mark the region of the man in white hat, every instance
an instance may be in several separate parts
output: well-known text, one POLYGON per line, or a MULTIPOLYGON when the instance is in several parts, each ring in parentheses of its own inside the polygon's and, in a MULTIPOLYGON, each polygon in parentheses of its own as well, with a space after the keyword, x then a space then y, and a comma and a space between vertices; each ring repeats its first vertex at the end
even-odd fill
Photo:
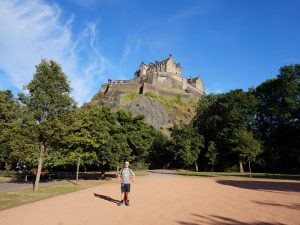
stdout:
POLYGON ((121 200, 119 204, 117 205, 121 206, 125 204, 127 206, 129 206, 129 198, 130 186, 131 182, 134 182, 135 176, 135 175, 131 169, 129 167, 129 163, 127 160, 124 164, 124 167, 120 170, 118 174, 118 179, 120 183, 121 181, 121 200))

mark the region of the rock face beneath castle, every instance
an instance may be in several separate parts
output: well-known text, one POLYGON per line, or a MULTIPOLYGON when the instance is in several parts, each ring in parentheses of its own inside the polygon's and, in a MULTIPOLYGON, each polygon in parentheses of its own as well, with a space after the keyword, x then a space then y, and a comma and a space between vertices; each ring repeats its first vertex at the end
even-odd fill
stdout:
MULTIPOLYGON (((195 103, 198 98, 204 94, 204 85, 199 76, 187 78, 183 77, 180 64, 175 62, 172 55, 169 55, 169 57, 163 61, 146 64, 142 62, 138 70, 136 71, 132 80, 108 80, 108 82, 102 85, 100 92, 101 97, 100 104, 104 104, 112 106, 114 108, 127 110, 136 115, 143 114, 147 122, 159 129, 165 130, 175 124, 179 125, 180 121, 186 123, 190 121, 194 114, 193 109, 188 106, 191 102, 195 103), (176 98, 177 101, 170 101, 166 99, 173 99, 176 98), (174 102, 174 107, 169 103, 174 102), (182 117, 178 118, 179 113, 182 117), (182 107, 183 104, 187 107, 182 107), (179 112, 179 107, 182 110, 179 112)), ((95 101, 95 95, 92 101, 95 101)))

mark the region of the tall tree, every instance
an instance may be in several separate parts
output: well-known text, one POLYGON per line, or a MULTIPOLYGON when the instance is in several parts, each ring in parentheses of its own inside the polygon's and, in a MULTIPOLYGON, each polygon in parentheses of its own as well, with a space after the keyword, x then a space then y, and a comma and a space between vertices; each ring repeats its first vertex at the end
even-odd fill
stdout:
POLYGON ((36 66, 36 71, 33 80, 24 88, 28 90, 28 94, 20 94, 20 99, 33 115, 35 122, 35 128, 38 134, 39 150, 38 168, 35 183, 34 190, 37 191, 39 186, 40 177, 42 169, 44 156, 48 146, 55 146, 59 138, 64 135, 65 122, 68 118, 67 114, 75 107, 74 101, 70 96, 71 89, 70 84, 60 66, 55 61, 43 59, 40 64, 36 66))
POLYGON ((8 162, 10 157, 13 150, 11 147, 10 143, 14 138, 10 136, 11 129, 17 125, 18 125, 17 121, 18 121, 20 114, 20 106, 15 100, 12 95, 11 91, 2 91, 1 89, 0 94, 0 162, 4 164, 8 162))
POLYGON ((169 167, 174 158, 174 156, 173 152, 169 146, 170 146, 170 141, 167 136, 158 130, 154 132, 154 139, 151 146, 150 150, 149 155, 150 168, 164 168, 164 169, 169 167))
POLYGON ((123 134, 126 135, 128 146, 131 149, 136 161, 140 163, 145 163, 149 156, 149 149, 150 149, 154 139, 154 128, 147 124, 144 119, 144 116, 140 115, 141 116, 135 116, 135 117, 130 113, 120 110, 117 113, 117 119, 121 126, 123 130, 123 134))
POLYGON ((34 157, 32 153, 36 148, 36 134, 32 127, 33 121, 29 114, 19 103, 12 95, 11 91, 0 91, 0 163, 4 164, 8 164, 12 166, 17 163, 24 164, 31 164, 31 159, 34 157))
POLYGON ((249 173, 250 179, 251 177, 251 162, 254 162, 257 156, 258 155, 262 152, 261 143, 260 141, 253 136, 253 134, 245 129, 238 129, 236 132, 236 140, 235 142, 236 146, 237 147, 233 148, 233 151, 237 152, 241 160, 243 159, 247 161, 248 163, 249 173))
POLYGON ((204 146, 204 140, 203 136, 198 134, 194 129, 192 126, 188 126, 182 129, 178 129, 177 127, 173 128, 171 138, 172 136, 172 145, 175 157, 175 158, 180 164, 186 168, 190 167, 191 165, 195 165, 195 170, 198 171, 198 165, 197 161, 200 153, 202 149, 204 146))
POLYGON ((216 146, 214 142, 212 141, 210 141, 208 146, 207 149, 207 153, 205 155, 208 159, 208 163, 211 167, 211 172, 213 172, 213 167, 217 162, 217 158, 218 154, 216 146))
POLYGON ((268 80, 264 82, 256 88, 256 94, 259 100, 259 112, 257 116, 260 131, 265 142, 265 151, 263 155, 264 159, 269 167, 273 172, 280 171, 300 171, 300 89, 300 64, 281 67, 280 72, 276 78, 268 80))
POLYGON ((234 133, 236 129, 243 128, 248 128, 252 130, 256 129, 256 122, 255 118, 257 105, 257 101, 254 93, 251 88, 247 93, 240 89, 237 89, 223 94, 203 96, 199 101, 199 104, 194 124, 195 129, 199 132, 199 134, 204 136, 205 144, 207 147, 210 141, 213 141, 218 149, 219 155, 219 163, 222 169, 226 169, 234 165, 235 157, 231 150, 233 147, 234 133))

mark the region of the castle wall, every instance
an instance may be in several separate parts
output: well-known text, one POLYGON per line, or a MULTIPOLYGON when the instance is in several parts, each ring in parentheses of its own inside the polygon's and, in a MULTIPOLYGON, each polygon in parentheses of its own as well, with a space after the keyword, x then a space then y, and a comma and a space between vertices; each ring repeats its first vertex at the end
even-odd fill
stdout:
POLYGON ((106 89, 107 91, 108 85, 109 84, 103 84, 100 90, 100 93, 105 93, 106 89))
MULTIPOLYGON (((103 85, 107 87, 108 87, 106 95, 109 97, 113 97, 123 93, 126 93, 134 91, 139 93, 140 89, 140 84, 137 82, 131 81, 133 82, 119 82, 108 84, 103 85)), ((102 88, 101 87, 101 92, 105 93, 106 89, 102 88)))
POLYGON ((168 59, 166 63, 166 71, 170 73, 176 74, 177 76, 181 76, 181 71, 180 67, 176 66, 176 63, 175 65, 174 61, 172 57, 168 59))
POLYGON ((156 87, 146 83, 145 82, 143 90, 143 94, 150 92, 154 93, 159 96, 163 96, 169 98, 173 97, 177 94, 179 94, 182 98, 183 100, 187 100, 192 97, 194 97, 194 95, 189 93, 186 93, 182 91, 178 91, 162 89, 156 87))

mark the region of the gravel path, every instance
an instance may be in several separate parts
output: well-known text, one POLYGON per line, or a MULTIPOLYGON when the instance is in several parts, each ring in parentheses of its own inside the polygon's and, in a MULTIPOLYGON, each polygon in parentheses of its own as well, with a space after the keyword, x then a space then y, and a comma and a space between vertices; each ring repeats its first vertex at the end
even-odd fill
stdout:
POLYGON ((132 185, 131 207, 117 206, 117 202, 120 196, 120 186, 117 181, 107 184, 37 202, 6 210, 0 212, 0 225, 7 225, 109 225, 117 225, 121 224, 132 225, 184 225, 207 224, 215 225, 219 224, 232 225, 271 225, 287 224, 292 225, 300 224, 300 182, 294 181, 244 180, 215 179, 184 176, 176 176, 168 174, 152 173, 148 176, 138 177, 132 185))

